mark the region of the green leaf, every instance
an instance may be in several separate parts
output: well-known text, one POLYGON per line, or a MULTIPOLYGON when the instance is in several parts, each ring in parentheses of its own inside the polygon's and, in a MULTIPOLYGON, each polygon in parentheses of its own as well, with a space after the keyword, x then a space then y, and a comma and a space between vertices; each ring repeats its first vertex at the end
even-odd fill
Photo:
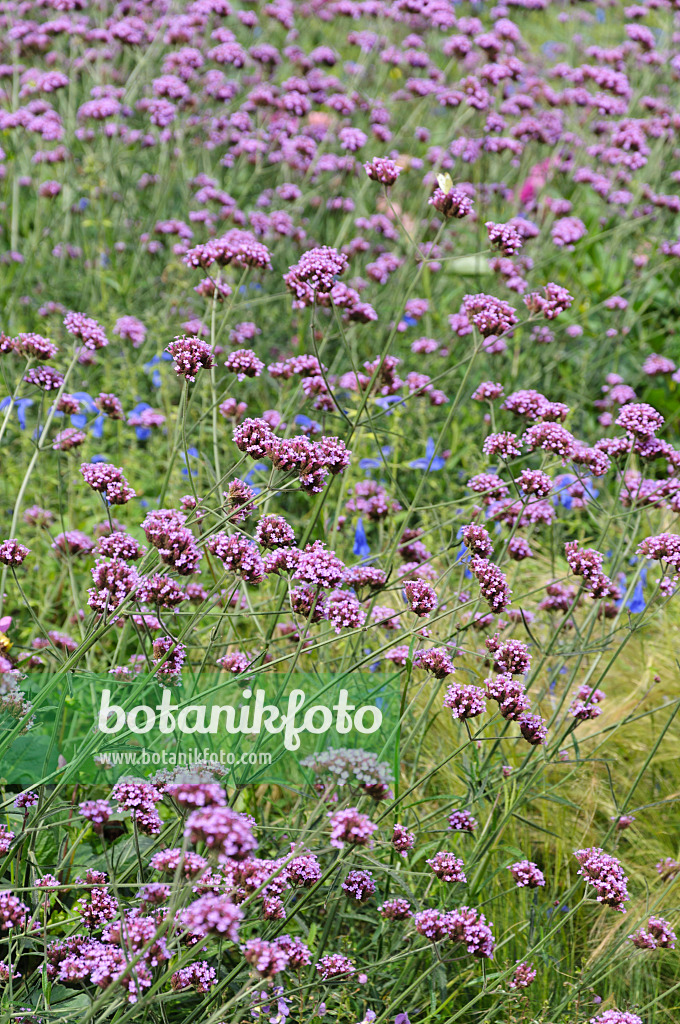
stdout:
POLYGON ((33 784, 44 776, 44 771, 49 772, 56 770, 58 758, 57 751, 51 748, 51 736, 43 735, 34 736, 29 733, 18 737, 14 740, 0 762, 0 775, 6 782, 24 785, 33 784))

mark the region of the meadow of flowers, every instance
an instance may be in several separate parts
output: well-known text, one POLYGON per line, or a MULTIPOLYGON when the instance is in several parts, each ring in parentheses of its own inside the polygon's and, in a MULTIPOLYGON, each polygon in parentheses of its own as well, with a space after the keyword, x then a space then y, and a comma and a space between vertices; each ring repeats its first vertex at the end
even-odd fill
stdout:
POLYGON ((501 1024, 657 1024, 678 1019, 678 770, 680 506, 680 1, 271 0, 0 0, 0 1021, 315 1024, 501 1024), (255 685, 281 694, 301 680, 312 690, 362 679, 392 695, 397 717, 372 744, 317 745, 295 775, 237 774, 212 761, 115 772, 97 727, 76 708, 110 685, 124 703, 195 705, 211 691, 242 709, 255 685))

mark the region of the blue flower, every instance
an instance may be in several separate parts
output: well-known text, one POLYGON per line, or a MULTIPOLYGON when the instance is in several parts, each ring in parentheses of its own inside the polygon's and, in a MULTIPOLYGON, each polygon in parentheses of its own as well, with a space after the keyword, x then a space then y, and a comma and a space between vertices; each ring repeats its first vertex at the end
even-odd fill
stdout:
POLYGON ((366 558, 370 553, 370 547, 367 540, 361 516, 358 520, 355 531, 353 550, 354 555, 361 558, 366 558))
POLYGON ((106 418, 104 414, 100 413, 92 422, 92 436, 97 439, 101 438, 103 434, 103 428, 104 422, 106 418))
POLYGON ((637 582, 632 595, 626 606, 631 614, 639 614, 644 611, 646 604, 643 593, 644 587, 644 581, 640 578, 637 582))
POLYGON ((91 457, 90 462, 92 464, 104 463, 108 463, 109 461, 108 457, 103 454, 96 454, 91 457))
POLYGON ((576 478, 572 474, 564 473, 555 478, 556 493, 553 497, 553 501, 556 505, 557 501, 567 510, 571 510, 573 501, 572 497, 568 492, 567 488, 576 482, 576 478))
POLYGON ((392 446, 382 446, 379 451, 384 458, 364 458, 359 461, 359 467, 364 470, 383 467, 384 459, 388 458, 392 453, 392 446))
MULTIPOLYGON (((143 441, 147 440, 151 437, 152 429, 142 426, 136 426, 135 430, 137 439, 143 441)), ((144 402, 139 402, 131 412, 131 416, 136 416, 153 407, 149 404, 144 402)))
POLYGON ((152 385, 157 388, 161 386, 161 376, 159 371, 153 368, 158 366, 159 363, 164 362, 171 361, 172 357, 170 353, 164 352, 159 355, 153 356, 147 363, 143 364, 143 369, 147 372, 153 369, 152 376, 152 385))
POLYGON ((73 397, 77 398, 80 403, 86 407, 87 413, 76 413, 70 417, 70 421, 73 426, 78 429, 83 429, 87 426, 89 413, 96 415, 91 427, 93 437, 100 439, 103 433, 103 426, 105 414, 99 412, 93 398, 87 392, 73 392, 73 397))
MULTIPOLYGON (((182 451, 179 453, 182 460, 187 463, 187 458, 197 458, 199 453, 195 447, 188 448, 186 453, 182 451)), ((185 465, 181 472, 182 476, 189 477, 189 470, 188 465, 185 465)), ((198 469, 191 469, 191 476, 194 477, 198 476, 198 469)))
POLYGON ((96 414, 98 410, 94 400, 88 393, 80 391, 80 392, 72 392, 73 397, 77 398, 80 403, 85 405, 89 412, 93 414, 96 414))
POLYGON ((409 463, 410 468, 417 469, 421 469, 428 472, 439 470, 444 466, 446 461, 443 457, 435 455, 435 444, 432 438, 428 437, 426 444, 426 452, 425 457, 414 460, 409 463))
POLYGON ((303 414, 298 414, 295 418, 296 425, 303 427, 309 428, 312 432, 319 433, 321 432, 321 424, 307 416, 303 414))
POLYGON ((381 396, 374 399, 376 405, 389 413, 390 407, 403 402, 405 400, 401 397, 396 395, 392 395, 388 396, 381 396))
MULTIPOLYGON (((26 398, 19 398, 14 401, 14 407, 16 411, 20 429, 22 430, 26 429, 26 409, 33 405, 33 400, 26 398)), ((8 408, 12 400, 9 395, 0 402, 0 411, 8 408)))
POLYGON ((259 494, 261 489, 254 487, 253 482, 255 472, 261 472, 267 469, 267 464, 259 462, 256 462, 248 472, 243 479, 245 483, 252 487, 255 494, 259 494))
MULTIPOLYGON (((469 562, 470 558, 468 549, 464 542, 461 542, 457 562, 469 562)), ((467 564, 464 570, 464 578, 468 579, 472 578, 472 573, 467 564)), ((460 529, 458 536, 460 536, 462 529, 460 529)))

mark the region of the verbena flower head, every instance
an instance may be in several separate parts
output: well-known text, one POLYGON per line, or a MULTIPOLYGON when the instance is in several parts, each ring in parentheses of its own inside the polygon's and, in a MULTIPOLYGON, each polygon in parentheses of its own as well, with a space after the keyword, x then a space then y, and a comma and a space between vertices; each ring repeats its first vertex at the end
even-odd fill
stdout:
POLYGON ((294 970, 299 970, 311 964, 312 956, 308 946, 297 936, 293 937, 284 933, 276 938, 276 942, 279 947, 286 955, 288 959, 288 965, 294 970))
MULTIPOLYGON (((431 672, 438 679, 442 679, 455 671, 455 666, 449 652, 444 647, 439 647, 415 652, 413 656, 413 665, 431 672)), ((408 655, 408 648, 405 648, 405 654, 408 655)))
POLYGON ((508 869, 511 873, 518 887, 537 888, 535 887, 545 886, 545 878, 543 874, 536 864, 527 860, 523 860, 510 865, 508 869))
POLYGON ((413 916, 413 912, 410 903, 404 898, 398 897, 385 901, 382 905, 378 907, 378 911, 382 917, 388 920, 405 920, 413 916))
POLYGON ((437 186, 428 201, 436 210, 446 218, 463 218, 469 216, 474 208, 474 203, 471 197, 461 189, 453 187, 445 192, 441 187, 437 186))
POLYGON ((471 813, 465 810, 455 810, 448 816, 448 826, 449 830, 473 834, 478 826, 478 823, 471 813))
POLYGON ((201 936, 214 935, 226 938, 235 944, 238 940, 238 932, 243 913, 239 907, 233 904, 227 895, 208 895, 200 898, 189 904, 181 913, 181 924, 189 931, 201 936))
POLYGON ((493 922, 487 922, 485 916, 474 909, 463 906, 447 914, 447 932, 450 939, 455 942, 460 942, 466 947, 467 952, 478 958, 485 959, 492 958, 495 947, 495 940, 491 930, 493 922))
POLYGON ((141 525, 147 538, 159 552, 162 561, 181 575, 190 575, 199 571, 198 567, 202 554, 190 528, 185 526, 186 515, 174 509, 160 509, 149 512, 141 525))
POLYGON ((541 313, 547 320, 552 320, 571 307, 574 299, 567 289, 550 281, 544 288, 544 294, 533 292, 523 297, 525 303, 531 313, 541 313))
POLYGON ((415 835, 407 830, 405 826, 398 823, 393 826, 392 844, 402 857, 406 857, 408 853, 415 845, 415 835))
POLYGON ((669 922, 659 917, 650 917, 646 926, 643 926, 633 934, 628 937, 637 948, 652 950, 659 948, 675 949, 676 935, 669 922))
POLYGON ((489 558, 493 553, 493 544, 490 536, 488 532, 483 526, 473 523, 462 528, 462 538, 464 543, 473 555, 479 556, 483 558, 489 558))
POLYGON ((173 682, 179 679, 186 656, 186 647, 168 635, 154 639, 152 647, 152 661, 156 667, 155 671, 158 678, 163 681, 173 682))
POLYGON ((272 942, 258 938, 248 939, 243 948, 244 958, 262 978, 272 978, 287 968, 289 959, 286 949, 276 941, 272 942))
POLYGON ((380 157, 374 157, 372 161, 364 163, 364 168, 369 178, 382 184, 388 187, 395 184, 402 170, 392 159, 380 157))
POLYGON ((298 308, 313 305, 315 301, 327 305, 336 280, 348 267, 348 257, 327 245, 307 251, 303 254, 298 263, 290 267, 288 272, 284 276, 284 281, 287 287, 294 295, 294 306, 298 308))
POLYGON ((215 969, 205 961, 195 961, 173 973, 171 980, 172 991, 180 991, 190 988, 199 994, 206 994, 218 981, 215 969))
POLYGON ((375 881, 369 872, 361 870, 352 870, 347 875, 341 886, 346 895, 359 903, 366 902, 375 893, 376 889, 375 881))
POLYGON ((599 847, 576 850, 574 854, 580 865, 578 873, 584 877, 586 884, 593 887, 598 901, 625 914, 626 910, 624 905, 630 898, 627 888, 627 878, 619 861, 613 856, 606 853, 599 847))
POLYGON ((252 832, 252 823, 248 818, 225 806, 212 805, 193 811, 188 817, 184 834, 194 844, 202 842, 210 849, 214 849, 221 854, 234 860, 243 860, 258 846, 257 842, 252 832))
POLYGON ((527 742, 535 746, 545 744, 547 735, 547 727, 543 718, 539 715, 524 711, 517 719, 522 735, 527 742))
POLYGON ((469 294, 464 297, 461 310, 471 323, 475 325, 485 338, 501 335, 511 330, 518 321, 516 311, 506 301, 483 293, 473 295, 469 294))
POLYGON ((182 259, 189 267, 200 267, 207 269, 215 263, 221 266, 231 265, 243 268, 250 267, 264 269, 271 269, 271 256, 266 246, 257 240, 251 232, 234 228, 222 236, 211 240, 188 250, 182 259))
POLYGON ((252 378, 260 376, 264 368, 264 364, 257 356, 254 351, 247 349, 239 349, 230 353, 224 365, 228 371, 235 373, 238 381, 242 381, 247 377, 252 378))
POLYGON ((465 883, 467 880, 464 872, 463 861, 447 851, 441 851, 425 861, 437 878, 448 883, 452 883, 456 882, 465 883))
POLYGON ((537 972, 533 964, 518 961, 515 971, 511 980, 508 984, 508 989, 523 989, 529 987, 536 978, 537 972))
POLYGON ((338 953, 324 955, 315 966, 317 972, 323 981, 339 978, 347 980, 348 976, 354 974, 356 969, 352 961, 347 957, 338 953))
POLYGON ((614 1008, 606 1011, 599 1015, 590 1019, 590 1024, 643 1024, 642 1019, 637 1015, 631 1012, 619 1010, 614 1008))
POLYGON ((93 830, 100 834, 103 832, 104 826, 113 812, 110 803, 106 800, 90 800, 82 802, 79 806, 79 814, 91 822, 93 830))
POLYGON ((85 481, 92 489, 101 493, 109 504, 125 504, 136 496, 136 492, 130 487, 121 469, 105 463, 82 463, 81 472, 85 481))
POLYGON ((488 221, 485 225, 491 246, 500 250, 506 256, 512 256, 522 248, 524 240, 522 236, 512 224, 502 224, 488 221))
POLYGON ((431 584, 424 580, 420 579, 406 580, 404 583, 404 591, 410 608, 412 612, 419 616, 427 616, 436 608, 438 603, 437 595, 431 584))
POLYGON ((9 932, 12 928, 21 929, 25 924, 30 914, 29 908, 17 897, 9 891, 0 892, 0 931, 9 932))
POLYGON ((166 349, 173 358, 174 369, 178 376, 184 376, 187 381, 194 382, 200 369, 209 369, 214 366, 214 360, 212 350, 209 344, 198 336, 179 336, 166 349))
POLYGON ((443 707, 450 709, 453 718, 463 721, 473 718, 485 712, 486 708, 483 690, 473 685, 467 685, 455 683, 447 688, 443 703, 443 707))
POLYGON ((345 809, 329 813, 331 829, 331 845, 339 849, 343 848, 346 844, 354 846, 372 845, 372 836, 378 826, 369 819, 368 815, 359 812, 355 807, 345 809))
POLYGON ((510 601, 511 593, 506 577, 500 568, 486 558, 474 557, 470 563, 470 568, 479 583, 481 593, 493 611, 498 612, 506 608, 510 601))
POLYGON ((664 417, 651 406, 645 403, 629 403, 622 408, 616 420, 616 425, 621 427, 634 437, 643 439, 653 437, 664 424, 664 417))
POLYGON ((392 780, 390 765, 385 762, 380 762, 376 753, 358 748, 336 748, 305 757, 301 762, 301 766, 311 769, 322 784, 360 790, 376 799, 383 799, 391 793, 389 786, 392 780))
POLYGON ((82 341, 84 348, 93 351, 101 349, 108 345, 108 339, 102 326, 95 320, 77 312, 68 312, 65 317, 63 322, 66 329, 71 335, 82 341))
POLYGON ((8 539, 0 542, 0 562, 6 566, 17 567, 21 565, 29 554, 31 550, 24 545, 13 539, 8 539))

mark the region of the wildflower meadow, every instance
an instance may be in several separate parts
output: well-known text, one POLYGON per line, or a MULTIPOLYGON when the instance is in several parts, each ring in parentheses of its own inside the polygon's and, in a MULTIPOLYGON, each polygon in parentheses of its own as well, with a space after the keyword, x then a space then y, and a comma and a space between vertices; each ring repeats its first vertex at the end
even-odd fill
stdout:
POLYGON ((680 0, 0 0, 0 1023, 49 1024, 669 1024, 679 1021, 680 709, 680 330, 680 0))

